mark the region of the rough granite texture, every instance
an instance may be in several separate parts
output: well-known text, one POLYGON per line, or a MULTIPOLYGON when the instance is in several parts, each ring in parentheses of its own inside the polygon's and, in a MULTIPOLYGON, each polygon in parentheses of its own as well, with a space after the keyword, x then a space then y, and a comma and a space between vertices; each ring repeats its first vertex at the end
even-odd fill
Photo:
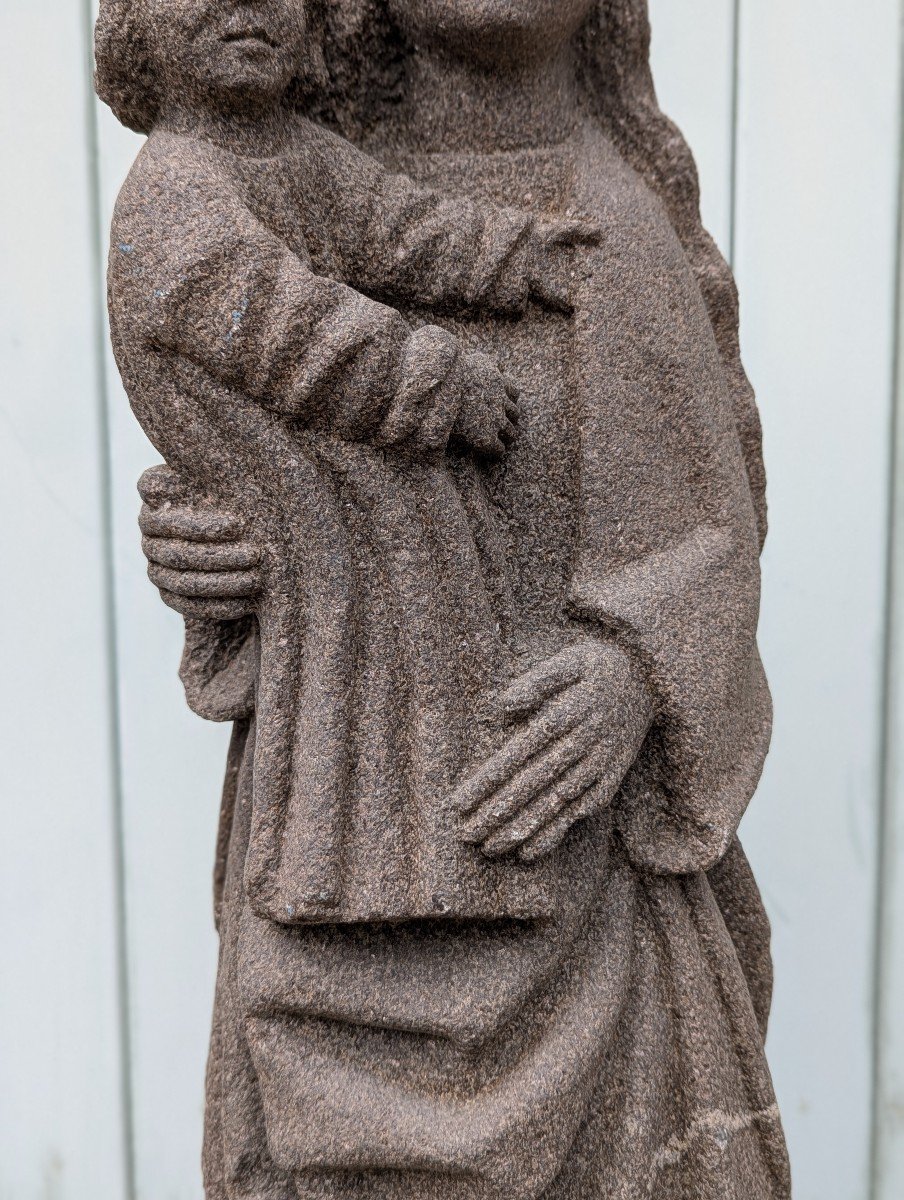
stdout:
POLYGON ((190 705, 206 719, 234 722, 216 858, 215 904, 221 952, 208 1078, 204 1171, 207 1200, 783 1200, 791 1195, 786 1150, 762 1044, 772 995, 768 921, 736 833, 768 751, 771 709, 755 641, 765 509, 759 418, 739 357, 737 297, 729 270, 700 224, 696 173, 686 145, 655 104, 645 0, 102 0, 97 32, 98 91, 126 124, 149 135, 115 207, 109 271, 110 330, 134 413, 167 463, 143 476, 141 525, 153 583, 187 621, 182 675, 190 705))

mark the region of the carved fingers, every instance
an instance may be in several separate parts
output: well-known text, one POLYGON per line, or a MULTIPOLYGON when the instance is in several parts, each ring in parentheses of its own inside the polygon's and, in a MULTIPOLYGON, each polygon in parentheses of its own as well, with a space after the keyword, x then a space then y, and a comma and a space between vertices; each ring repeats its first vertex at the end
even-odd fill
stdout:
POLYGON ((453 430, 453 436, 463 441, 471 448, 488 457, 502 457, 517 434, 520 413, 518 388, 499 371, 492 359, 480 353, 466 353, 461 356, 458 368, 462 402, 453 430))
POLYGON ((146 505, 153 508, 161 507, 165 504, 174 504, 186 498, 186 493, 179 476, 172 468, 165 464, 159 464, 148 469, 140 476, 137 486, 139 494, 146 505))
MULTIPOLYGON (((589 787, 596 775, 595 767, 587 762, 587 746, 583 738, 572 736, 555 743, 524 768, 508 783, 486 799, 482 805, 465 819, 464 840, 473 844, 483 844, 485 850, 491 854, 503 852, 498 840, 502 833, 520 830, 523 819, 533 812, 542 811, 542 801, 558 795, 561 789, 570 787, 574 780, 589 772, 583 787, 589 787)), ((523 840, 534 830, 529 830, 515 841, 523 840)))
POLYGON ((192 502, 176 473, 167 467, 156 467, 144 473, 139 483, 139 491, 144 501, 139 518, 143 551, 148 562, 148 574, 166 604, 186 617, 213 620, 236 620, 252 611, 263 584, 263 555, 261 549, 245 537, 245 522, 237 515, 192 502))
POLYGON ((142 538, 142 549, 148 559, 164 567, 187 572, 233 572, 253 569, 260 563, 261 555, 259 549, 247 542, 231 542, 227 541, 209 542, 190 541, 174 536, 146 536, 142 538))
POLYGON ((159 588, 194 599, 229 599, 254 597, 260 590, 260 579, 254 571, 180 571, 165 567, 151 560, 148 570, 149 578, 159 588))
POLYGON ((615 647, 588 638, 550 658, 521 676, 497 700, 507 720, 519 723, 507 742, 454 791, 452 799, 462 817, 462 837, 467 843, 479 846, 488 857, 497 857, 514 851, 528 863, 555 849, 575 823, 610 804, 637 755, 649 726, 651 707, 644 688, 625 655, 615 647))
POLYGON ((518 731, 468 779, 455 790, 452 799, 455 806, 467 819, 465 827, 473 831, 472 841, 483 841, 484 830, 505 819, 513 806, 517 805, 523 794, 533 787, 538 763, 544 761, 543 753, 548 747, 555 746, 580 723, 584 715, 583 706, 569 696, 566 703, 551 705, 518 731), (521 770, 529 762, 532 768, 522 777, 521 770), (513 790, 516 797, 510 799, 513 790))
POLYGON ((183 507, 166 507, 157 509, 144 505, 139 516, 139 528, 147 537, 202 542, 233 541, 243 534, 244 526, 240 519, 230 514, 201 508, 183 507))
POLYGON ((166 605, 187 619, 223 622, 237 621, 249 615, 251 608, 247 600, 208 600, 192 599, 160 587, 159 591, 161 598, 166 605))
POLYGON ((571 646, 544 661, 516 679, 497 699, 497 703, 507 717, 513 717, 533 711, 568 685, 578 682, 583 676, 585 669, 585 660, 580 646, 571 646))
POLYGON ((519 847, 518 856, 522 862, 529 863, 537 861, 557 848, 576 824, 604 808, 612 800, 604 797, 601 786, 597 784, 590 787, 571 804, 563 807, 519 847))
POLYGON ((597 246, 602 238, 602 231, 599 225, 588 218, 565 218, 544 223, 538 226, 540 235, 548 245, 572 247, 586 245, 597 246))
MULTIPOLYGON (((486 854, 494 856, 511 851, 536 833, 577 797, 601 779, 604 769, 605 730, 599 714, 593 711, 595 698, 592 689, 583 683, 554 698, 530 719, 476 775, 479 799, 464 815, 463 840, 480 845, 486 854)), ((601 796, 601 803, 612 797, 601 796)))
MULTIPOLYGON (((575 801, 584 796, 597 784, 597 763, 584 759, 579 762, 523 809, 509 822, 485 840, 483 847, 484 853, 491 857, 500 856, 520 847, 539 835, 575 801)), ((594 797, 594 806, 603 803, 602 798, 594 797)))

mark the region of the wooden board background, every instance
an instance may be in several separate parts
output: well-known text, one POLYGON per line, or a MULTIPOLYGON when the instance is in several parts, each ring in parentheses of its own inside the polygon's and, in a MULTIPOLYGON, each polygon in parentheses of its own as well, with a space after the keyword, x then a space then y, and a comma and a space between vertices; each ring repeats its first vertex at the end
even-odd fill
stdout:
MULTIPOLYGON (((216 951, 210 916, 209 875, 226 732, 187 713, 176 676, 181 626, 147 583, 135 528, 137 475, 156 459, 129 414, 105 341, 102 245, 115 193, 139 144, 90 99, 90 0, 4 0, 0 3, 3 177, 0 187, 0 435, 2 738, 0 891, 0 1200, 201 1200, 199 1159, 203 1071, 216 951)), ((901 0, 653 0, 655 70, 661 102, 687 134, 700 164, 706 222, 738 270, 746 362, 761 399, 769 467, 772 531, 766 555, 762 643, 778 709, 774 753, 743 831, 774 922, 778 987, 769 1048, 792 1151, 797 1200, 899 1200, 904 1193, 904 479, 901 362, 901 0)))

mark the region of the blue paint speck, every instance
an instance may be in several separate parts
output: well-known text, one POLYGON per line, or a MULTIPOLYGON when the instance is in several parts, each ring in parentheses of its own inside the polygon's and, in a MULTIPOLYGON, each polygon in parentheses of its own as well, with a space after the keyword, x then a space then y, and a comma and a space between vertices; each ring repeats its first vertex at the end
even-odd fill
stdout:
POLYGON ((247 312, 249 307, 249 298, 246 296, 242 296, 239 302, 239 308, 235 310, 231 313, 232 328, 225 334, 224 341, 231 342, 233 335, 240 326, 244 316, 247 312))

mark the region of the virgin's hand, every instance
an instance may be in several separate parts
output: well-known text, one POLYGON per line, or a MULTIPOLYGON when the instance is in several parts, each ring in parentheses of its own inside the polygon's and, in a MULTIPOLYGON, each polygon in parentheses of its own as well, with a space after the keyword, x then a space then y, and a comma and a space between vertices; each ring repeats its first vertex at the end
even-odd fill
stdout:
POLYGON ((506 719, 518 725, 505 745, 455 790, 453 800, 464 819, 463 838, 492 858, 516 850, 523 862, 532 862, 556 848, 576 822, 602 810, 612 801, 639 752, 653 715, 650 698, 633 660, 617 646, 589 636, 520 676, 499 699, 506 719))
POLYGON ((601 239, 600 228, 587 220, 566 219, 537 225, 533 231, 532 258, 529 283, 532 297, 546 308, 569 315, 573 310, 572 296, 577 270, 577 257, 584 247, 598 245, 601 239))
POLYGON ((260 549, 244 538, 244 521, 232 514, 191 503, 176 474, 169 467, 159 466, 144 472, 137 487, 144 503, 139 518, 143 551, 148 561, 148 574, 166 604, 186 617, 213 620, 235 620, 253 611, 262 586, 262 555, 260 549))

